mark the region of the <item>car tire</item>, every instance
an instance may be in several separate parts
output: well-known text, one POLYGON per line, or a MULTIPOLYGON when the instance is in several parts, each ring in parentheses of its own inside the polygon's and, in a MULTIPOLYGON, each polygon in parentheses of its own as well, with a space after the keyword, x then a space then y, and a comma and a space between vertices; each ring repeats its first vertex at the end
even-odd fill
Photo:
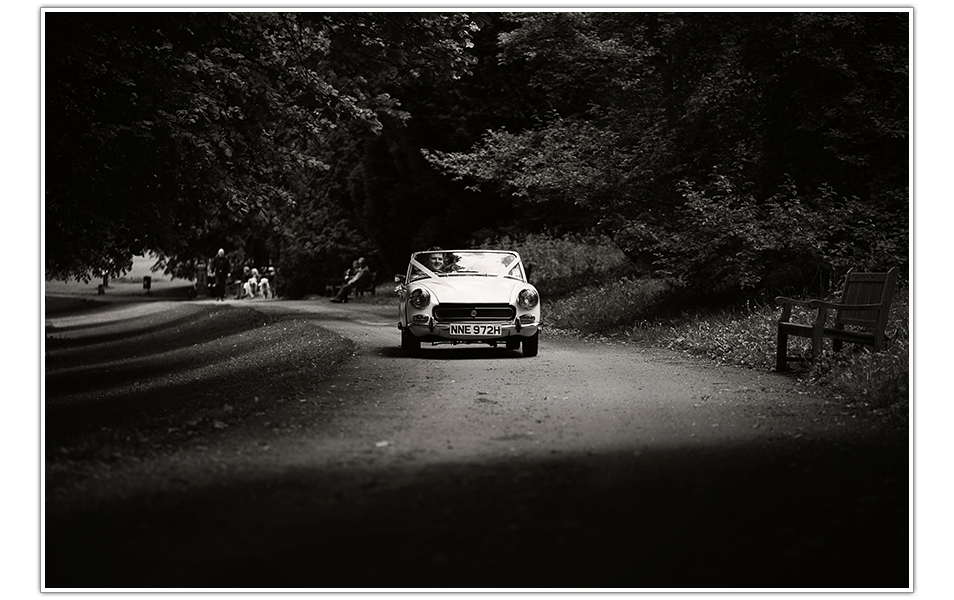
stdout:
POLYGON ((520 348, 520 339, 517 337, 511 337, 506 340, 506 350, 516 350, 520 348))
POLYGON ((412 356, 418 354, 421 348, 421 340, 406 330, 403 329, 401 339, 401 349, 407 354, 412 356))
POLYGON ((539 331, 530 337, 523 338, 522 343, 524 356, 529 357, 537 356, 538 352, 539 335, 539 331))

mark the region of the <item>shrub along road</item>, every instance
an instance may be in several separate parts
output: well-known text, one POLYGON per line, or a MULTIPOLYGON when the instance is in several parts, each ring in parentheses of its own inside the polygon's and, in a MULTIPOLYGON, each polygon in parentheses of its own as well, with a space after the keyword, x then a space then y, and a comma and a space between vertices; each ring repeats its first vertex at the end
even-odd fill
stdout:
POLYGON ((785 376, 712 366, 663 350, 545 335, 534 359, 502 348, 425 346, 420 358, 405 358, 399 348, 395 307, 365 302, 167 302, 102 304, 82 311, 47 309, 45 384, 45 589, 80 588, 537 588, 907 588, 909 584, 908 436, 823 399, 797 394, 785 376))

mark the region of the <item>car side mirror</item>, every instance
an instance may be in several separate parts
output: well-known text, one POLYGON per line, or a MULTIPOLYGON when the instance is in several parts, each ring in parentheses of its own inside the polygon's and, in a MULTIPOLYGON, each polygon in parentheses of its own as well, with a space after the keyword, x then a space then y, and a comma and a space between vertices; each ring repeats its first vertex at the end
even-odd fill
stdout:
POLYGON ((401 284, 405 283, 405 276, 400 274, 396 274, 394 277, 394 281, 397 283, 401 284))

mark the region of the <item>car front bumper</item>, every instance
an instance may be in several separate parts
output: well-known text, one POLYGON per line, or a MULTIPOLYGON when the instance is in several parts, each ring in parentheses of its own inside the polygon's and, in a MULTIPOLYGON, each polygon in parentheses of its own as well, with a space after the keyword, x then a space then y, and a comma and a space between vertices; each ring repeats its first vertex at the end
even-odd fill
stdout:
POLYGON ((467 334, 451 333, 451 323, 439 323, 432 321, 428 324, 411 324, 404 326, 404 329, 423 341, 443 342, 474 343, 501 341, 516 337, 531 337, 539 331, 541 324, 537 322, 525 324, 512 321, 504 322, 454 323, 455 326, 469 326, 473 327, 500 326, 500 334, 488 335, 484 333, 475 333, 467 334))

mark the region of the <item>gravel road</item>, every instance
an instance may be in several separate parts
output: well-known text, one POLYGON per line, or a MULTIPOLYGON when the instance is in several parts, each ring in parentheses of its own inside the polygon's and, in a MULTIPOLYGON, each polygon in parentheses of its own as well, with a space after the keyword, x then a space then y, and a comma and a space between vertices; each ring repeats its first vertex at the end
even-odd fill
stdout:
POLYGON ((503 348, 426 346, 418 358, 400 352, 395 306, 370 302, 113 302, 83 309, 48 302, 45 377, 45 589, 187 588, 222 589, 573 589, 906 589, 909 584, 909 436, 836 403, 798 393, 784 375, 713 366, 663 350, 559 336, 541 337, 540 356, 529 358, 503 348))

